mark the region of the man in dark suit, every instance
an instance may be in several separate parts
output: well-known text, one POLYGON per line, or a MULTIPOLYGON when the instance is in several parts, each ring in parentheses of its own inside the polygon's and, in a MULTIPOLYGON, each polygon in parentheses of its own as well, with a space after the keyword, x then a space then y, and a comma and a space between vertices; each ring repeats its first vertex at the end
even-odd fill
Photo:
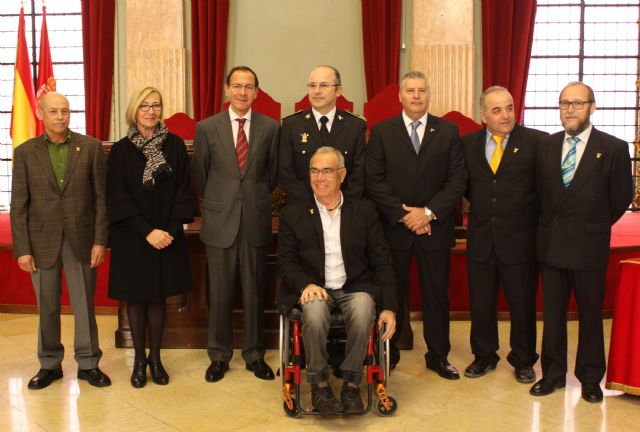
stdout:
POLYGON ((104 260, 108 234, 108 225, 105 200, 105 159, 100 142, 92 138, 69 130, 70 112, 68 99, 58 93, 46 93, 39 101, 38 116, 43 122, 45 133, 22 144, 14 151, 11 210, 11 222, 14 255, 21 269, 30 273, 38 304, 40 319, 38 338, 38 353, 41 369, 28 383, 29 389, 42 389, 63 376, 61 365, 65 353, 60 337, 60 304, 62 267, 64 271, 75 320, 75 335, 74 340, 75 358, 79 368, 77 377, 96 387, 110 386, 111 380, 97 367, 102 354, 99 347, 98 334, 93 305, 96 280, 96 268, 104 260))
POLYGON ((362 197, 364 186, 364 148, 366 129, 366 124, 363 119, 351 113, 336 108, 336 100, 342 93, 341 77, 337 69, 331 66, 319 66, 311 71, 307 85, 311 109, 300 111, 283 119, 279 154, 280 183, 287 195, 288 202, 305 202, 312 197, 308 172, 310 158, 320 146, 330 146, 340 150, 344 157, 348 175, 342 186, 342 190, 346 196, 362 197))
POLYGON ((230 109, 197 123, 192 168, 194 182, 201 198, 202 225, 200 237, 207 248, 210 302, 208 338, 208 352, 211 363, 205 374, 206 381, 213 382, 222 379, 232 356, 233 335, 231 319, 236 270, 239 266, 244 318, 242 356, 248 369, 261 379, 270 380, 275 379, 272 370, 264 361, 265 350, 262 339, 263 306, 265 293, 267 248, 271 241, 271 192, 277 182, 277 148, 279 136, 279 126, 277 122, 250 109, 258 91, 258 77, 249 67, 240 66, 232 68, 226 79, 225 90, 230 103, 230 109))
POLYGON ((593 90, 581 82, 571 82, 561 91, 559 99, 560 117, 564 131, 540 139, 537 172, 538 189, 542 200, 537 237, 537 255, 542 264, 544 304, 544 324, 541 361, 543 378, 531 388, 530 393, 535 396, 543 396, 565 386, 567 367, 567 334, 566 315, 572 288, 578 305, 580 320, 575 374, 582 386, 582 398, 589 402, 600 402, 604 398, 599 384, 606 370, 601 310, 606 286, 606 274, 609 255, 611 227, 624 213, 632 199, 633 191, 628 143, 593 128, 589 118, 596 108, 593 90))
MULTIPOLYGON (((430 95, 430 91, 425 75, 421 72, 414 71, 406 74, 401 81, 399 97, 403 107, 403 113, 373 127, 366 155, 366 193, 375 202, 384 222, 383 227, 391 250, 397 282, 399 303, 398 328, 402 329, 408 294, 410 259, 415 254, 419 270, 423 304, 424 337, 428 347, 426 358, 427 368, 434 370, 442 377, 449 379, 459 379, 458 371, 446 360, 450 349, 448 291, 450 250, 455 244, 453 212, 467 185, 462 148, 456 125, 427 113, 430 95)), ((392 364, 398 363, 399 355, 396 345, 398 334, 395 335, 392 348, 392 364)))
POLYGON ((499 359, 497 352, 499 345, 497 318, 497 302, 500 284, 504 286, 505 295, 510 309, 511 329, 510 342, 511 350, 507 357, 508 362, 514 367, 516 380, 522 383, 535 382, 535 373, 532 367, 537 360, 536 345, 536 295, 538 268, 536 259, 535 240, 539 207, 536 185, 536 166, 537 140, 544 132, 516 125, 513 100, 506 87, 494 86, 485 90, 480 97, 480 112, 486 128, 462 137, 468 176, 467 197, 470 203, 467 250, 471 319, 471 347, 476 359, 464 370, 467 377, 479 377, 494 369, 499 359))
POLYGON ((285 315, 298 302, 302 305, 303 337, 307 367, 307 377, 312 387, 312 403, 321 414, 360 413, 364 408, 358 387, 363 375, 362 369, 370 333, 375 317, 376 303, 381 311, 377 326, 387 325, 381 337, 385 341, 395 332, 395 313, 397 306, 393 269, 388 249, 373 205, 369 202, 343 195, 340 186, 347 174, 342 153, 333 147, 320 147, 310 161, 310 179, 314 196, 305 201, 284 206, 280 216, 278 255, 279 273, 283 282, 278 294, 279 303, 285 315), (328 357, 326 346, 331 310, 340 308, 346 323, 347 339, 345 356, 340 366, 343 374, 341 401, 337 400, 328 384, 328 357))

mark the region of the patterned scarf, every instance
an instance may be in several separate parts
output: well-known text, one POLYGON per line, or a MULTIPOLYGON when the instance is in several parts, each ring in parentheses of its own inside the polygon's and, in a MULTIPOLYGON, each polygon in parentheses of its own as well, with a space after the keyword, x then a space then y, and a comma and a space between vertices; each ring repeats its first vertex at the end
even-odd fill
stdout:
POLYGON ((161 149, 162 145, 167 136, 168 130, 164 124, 158 123, 152 137, 148 139, 141 134, 135 125, 130 127, 127 134, 128 137, 134 145, 147 159, 143 174, 142 180, 143 188, 149 190, 154 190, 155 181, 172 174, 172 167, 167 163, 161 149))

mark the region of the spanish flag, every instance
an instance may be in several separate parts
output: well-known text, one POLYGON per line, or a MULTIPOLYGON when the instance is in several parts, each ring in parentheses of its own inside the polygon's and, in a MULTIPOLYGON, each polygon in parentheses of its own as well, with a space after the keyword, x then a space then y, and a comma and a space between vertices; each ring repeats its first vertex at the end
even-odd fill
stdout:
MULTIPOLYGON (((40 47, 37 82, 36 93, 36 101, 39 105, 40 98, 47 92, 56 92, 56 82, 54 77, 50 46, 48 36, 46 21, 46 7, 43 5, 43 12, 41 30, 40 47)), ((43 122, 37 118, 37 135, 43 134, 44 130, 43 122)))
POLYGON ((31 65, 26 41, 25 28, 24 9, 21 7, 19 19, 18 36, 14 77, 13 101, 10 132, 14 149, 25 141, 36 135, 36 111, 33 81, 31 71, 31 65))

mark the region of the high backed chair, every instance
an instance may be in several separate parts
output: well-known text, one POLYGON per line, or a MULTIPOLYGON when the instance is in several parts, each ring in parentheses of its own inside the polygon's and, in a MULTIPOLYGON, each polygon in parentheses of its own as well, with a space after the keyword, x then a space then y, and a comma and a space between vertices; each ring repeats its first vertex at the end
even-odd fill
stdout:
POLYGON ((373 126, 394 116, 399 115, 402 111, 402 106, 399 100, 399 84, 390 84, 368 101, 364 103, 363 110, 364 115, 367 120, 367 125, 369 132, 373 126))
POLYGON ((177 135, 185 141, 189 140, 193 140, 195 136, 196 121, 192 118, 186 114, 181 112, 177 112, 170 117, 164 120, 164 124, 165 124, 169 131, 177 135))
MULTIPOLYGON (((281 104, 273 99, 266 91, 259 87, 258 92, 256 99, 252 105, 252 109, 277 121, 277 122, 281 122, 281 104)), ((225 111, 230 106, 228 101, 224 103, 223 108, 225 111)))

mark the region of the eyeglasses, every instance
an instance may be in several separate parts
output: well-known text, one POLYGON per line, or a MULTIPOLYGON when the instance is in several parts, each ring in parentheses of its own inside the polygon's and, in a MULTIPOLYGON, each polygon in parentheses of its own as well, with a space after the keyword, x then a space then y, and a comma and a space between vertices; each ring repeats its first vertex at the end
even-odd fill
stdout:
POLYGON ((158 103, 153 103, 155 104, 143 104, 139 105, 138 109, 144 112, 148 112, 151 109, 153 109, 153 111, 160 111, 162 107, 162 104, 158 103))
POLYGON ((244 89, 244 90, 248 92, 252 92, 255 91, 256 87, 257 86, 249 84, 245 85, 239 84, 235 83, 237 84, 229 84, 229 86, 232 90, 236 91, 240 91, 244 89))
POLYGON ((589 103, 589 104, 593 102, 591 101, 585 101, 577 100, 575 101, 559 101, 559 108, 562 110, 567 110, 571 105, 574 109, 579 110, 583 108, 585 104, 589 103))
POLYGON ((342 169, 344 169, 342 167, 340 168, 324 168, 320 169, 314 168, 310 168, 309 172, 310 176, 316 176, 320 174, 320 173, 325 176, 329 176, 342 169))
POLYGON ((307 88, 311 90, 319 89, 325 91, 332 87, 338 87, 341 85, 339 84, 329 83, 325 82, 319 83, 311 82, 307 84, 307 88))

